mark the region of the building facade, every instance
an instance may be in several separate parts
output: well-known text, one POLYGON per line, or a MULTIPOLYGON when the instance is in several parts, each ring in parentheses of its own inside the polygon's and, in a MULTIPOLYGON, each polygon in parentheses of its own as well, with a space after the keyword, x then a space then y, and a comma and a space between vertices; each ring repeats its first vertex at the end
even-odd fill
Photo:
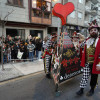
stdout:
MULTIPOLYGON (((27 39, 28 35, 37 36, 43 39, 48 34, 52 34, 50 33, 55 32, 57 31, 60 35, 61 27, 61 20, 58 18, 54 16, 53 17, 52 10, 53 8, 56 3, 60 3, 64 4, 68 2, 72 2, 75 6, 75 10, 67 17, 67 24, 68 34, 69 32, 71 36, 74 31, 79 31, 86 36, 88 35, 88 30, 87 32, 88 27, 88 23, 95 19, 98 21, 100 27, 100 0, 1 0, 0 3, 0 20, 4 20, 5 17, 8 13, 13 12, 8 16, 7 16, 5 20, 6 24, 4 28, 4 36, 11 35, 12 37, 17 36, 21 36, 22 39, 27 39)), ((2 34, 2 28, 0 24, 0 37, 2 34)))
MULTIPOLYGON (((48 33, 57 32, 58 36, 60 34, 61 30, 61 22, 60 18, 58 18, 52 14, 52 25, 48 27, 48 33)), ((52 0, 52 10, 54 6, 56 3, 62 3, 63 5, 63 0, 52 0)))
POLYGON ((95 19, 98 21, 99 27, 100 25, 100 0, 73 0, 75 1, 71 0, 64 0, 63 3, 64 4, 68 2, 72 2, 74 4, 75 8, 74 12, 73 12, 68 16, 67 21, 68 32, 69 32, 71 36, 74 31, 78 31, 85 35, 86 36, 88 36, 88 30, 89 24, 87 23, 89 23, 95 19))
POLYGON ((85 11, 85 0, 73 0, 75 1, 71 0, 64 0, 63 4, 64 2, 64 4, 68 2, 72 2, 74 4, 75 8, 75 10, 68 16, 67 21, 67 26, 68 32, 70 33, 70 37, 74 31, 78 31, 82 29, 83 29, 84 25, 84 19, 85 15, 84 17, 85 11))
MULTIPOLYGON (((0 20, 4 20, 6 23, 4 28, 4 32, 3 34, 5 38, 8 35, 13 36, 11 37, 17 36, 21 36, 22 39, 27 39, 28 36, 31 35, 34 37, 35 36, 37 36, 43 39, 46 35, 47 37, 48 32, 51 32, 54 30, 55 32, 55 27, 57 30, 58 24, 54 22, 56 22, 56 19, 57 18, 52 18, 52 9, 51 5, 52 1, 50 0, 1 0, 0 3, 0 20), (9 14, 9 16, 6 15, 11 12, 11 14, 9 14), (53 29, 50 28, 54 27, 54 29, 53 29), (6 18, 6 19, 3 18, 7 17, 6 18), (53 30, 52 31, 51 31, 49 30, 53 30), (55 21, 53 21, 54 19, 55 21)), ((0 37, 2 34, 2 28, 0 24, 0 37)))

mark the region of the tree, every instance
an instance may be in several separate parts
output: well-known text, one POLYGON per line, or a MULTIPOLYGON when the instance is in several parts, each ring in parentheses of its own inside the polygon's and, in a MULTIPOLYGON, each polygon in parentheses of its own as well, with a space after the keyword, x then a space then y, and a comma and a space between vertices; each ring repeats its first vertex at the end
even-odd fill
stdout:
MULTIPOLYGON (((2 19, 0 15, 0 23, 2 28, 2 40, 1 53, 1 58, 2 70, 4 70, 3 61, 3 40, 4 32, 4 28, 7 22, 8 18, 9 15, 13 13, 12 12, 15 10, 13 9, 5 15, 4 18, 3 17, 2 19), (7 20, 6 21, 6 19, 7 19, 7 20)), ((1 5, 1 1, 0 3, 1 5)), ((1 13, 1 15, 2 15, 2 14, 1 13)))

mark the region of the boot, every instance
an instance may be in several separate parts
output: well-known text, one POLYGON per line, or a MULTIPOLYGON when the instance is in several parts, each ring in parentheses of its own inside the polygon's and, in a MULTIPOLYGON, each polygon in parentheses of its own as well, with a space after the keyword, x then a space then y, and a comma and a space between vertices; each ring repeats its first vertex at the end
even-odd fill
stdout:
POLYGON ((82 88, 77 92, 75 93, 80 96, 84 93, 83 92, 84 88, 82 88))
POLYGON ((50 74, 46 74, 46 77, 49 79, 51 79, 51 75, 50 74))
POLYGON ((90 90, 86 95, 88 96, 92 96, 94 93, 94 89, 90 89, 90 90))

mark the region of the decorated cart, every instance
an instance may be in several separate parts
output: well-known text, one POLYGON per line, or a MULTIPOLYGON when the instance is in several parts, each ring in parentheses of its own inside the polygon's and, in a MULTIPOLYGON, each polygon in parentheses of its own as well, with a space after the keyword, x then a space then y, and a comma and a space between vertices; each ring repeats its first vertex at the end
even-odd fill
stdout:
MULTIPOLYGON (((80 66, 80 59, 79 54, 78 54, 74 44, 71 37, 69 35, 67 31, 67 27, 65 26, 67 26, 66 21, 67 16, 74 11, 74 7, 73 3, 69 2, 64 5, 63 5, 59 3, 55 4, 55 5, 52 12, 53 12, 53 16, 54 14, 55 16, 60 18, 62 22, 62 27, 60 36, 57 35, 57 46, 54 47, 56 47, 54 51, 56 52, 52 52, 52 57, 50 62, 51 68, 51 76, 52 76, 56 87, 55 90, 57 94, 58 92, 58 87, 60 84, 61 83, 75 76, 80 74, 82 69, 80 66)), ((44 67, 45 71, 46 73, 46 70, 44 67)))
POLYGON ((79 55, 78 55, 74 45, 67 31, 66 24, 66 19, 69 14, 73 12, 74 8, 74 5, 70 2, 66 3, 65 5, 63 5, 59 3, 56 4, 53 9, 53 15, 54 15, 60 18, 62 22, 62 26, 61 33, 57 41, 57 45, 58 43, 56 50, 58 52, 56 52, 52 54, 51 67, 51 74, 53 77, 56 87, 56 91, 57 93, 59 84, 77 75, 81 73, 80 60, 80 59, 79 55))

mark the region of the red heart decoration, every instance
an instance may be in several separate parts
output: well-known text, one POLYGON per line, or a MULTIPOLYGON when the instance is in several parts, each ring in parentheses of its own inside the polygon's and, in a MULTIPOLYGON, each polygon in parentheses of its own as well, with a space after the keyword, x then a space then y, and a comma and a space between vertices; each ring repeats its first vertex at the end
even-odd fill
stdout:
POLYGON ((74 11, 74 7, 75 8, 73 3, 69 2, 67 3, 64 5, 63 5, 60 3, 55 4, 55 5, 52 12, 53 12, 53 14, 61 19, 62 23, 62 25, 66 24, 66 19, 68 15, 74 11))

